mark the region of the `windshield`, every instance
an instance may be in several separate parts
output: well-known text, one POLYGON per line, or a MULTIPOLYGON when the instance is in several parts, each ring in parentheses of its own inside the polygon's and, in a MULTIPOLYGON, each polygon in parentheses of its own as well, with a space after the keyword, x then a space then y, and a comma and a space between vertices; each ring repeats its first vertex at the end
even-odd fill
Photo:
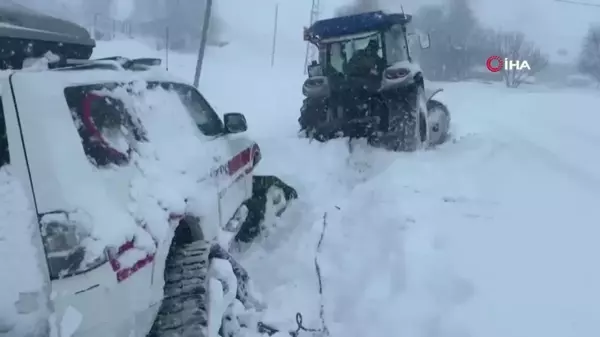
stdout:
POLYGON ((354 57, 359 55, 361 51, 363 51, 370 45, 376 45, 377 47, 376 53, 379 58, 383 58, 383 53, 381 47, 382 43, 381 42, 380 34, 375 33, 371 35, 358 38, 334 42, 329 44, 327 50, 327 67, 330 72, 336 72, 342 74, 346 74, 348 70, 347 66, 354 57))
POLYGON ((403 33, 401 27, 394 27, 389 31, 385 32, 384 37, 384 44, 381 40, 381 34, 376 33, 358 38, 333 42, 328 45, 326 54, 327 60, 327 69, 328 73, 347 75, 351 71, 349 65, 363 57, 362 53, 368 52, 368 46, 373 46, 376 51, 376 57, 387 66, 392 65, 398 62, 407 61, 409 57, 407 44, 403 33))

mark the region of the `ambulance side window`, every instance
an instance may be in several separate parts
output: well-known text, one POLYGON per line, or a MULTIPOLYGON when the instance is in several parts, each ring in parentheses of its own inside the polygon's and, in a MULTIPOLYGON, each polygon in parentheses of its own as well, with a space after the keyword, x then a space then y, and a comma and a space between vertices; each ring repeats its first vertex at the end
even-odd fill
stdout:
POLYGON ((69 87, 64 90, 65 97, 82 142, 83 149, 91 163, 98 167, 106 167, 114 165, 124 166, 129 164, 130 154, 135 142, 143 140, 141 131, 122 101, 111 96, 106 93, 124 85, 116 83, 69 87))

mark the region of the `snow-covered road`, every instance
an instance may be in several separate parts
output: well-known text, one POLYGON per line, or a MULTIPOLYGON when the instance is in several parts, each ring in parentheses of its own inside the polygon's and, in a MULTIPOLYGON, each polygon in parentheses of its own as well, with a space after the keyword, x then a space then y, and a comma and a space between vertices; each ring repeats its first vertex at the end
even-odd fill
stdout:
MULTIPOLYGON (((600 160, 597 155, 600 142, 597 126, 600 119, 593 109, 600 101, 598 93, 541 92, 535 93, 505 93, 501 90, 466 88, 465 92, 477 90, 477 97, 483 99, 481 109, 477 111, 463 107, 469 120, 480 122, 480 143, 486 147, 474 161, 462 170, 471 192, 464 196, 469 200, 485 200, 487 204, 476 208, 479 220, 457 222, 445 228, 445 235, 452 246, 449 257, 457 263, 459 272, 476 286, 475 295, 461 310, 460 318, 464 326, 468 326, 473 336, 596 336, 600 331, 600 324, 595 317, 600 315, 600 273, 594 266, 595 257, 600 253, 598 220, 600 216, 600 160)), ((460 99, 460 94, 455 93, 453 99, 460 99)))
MULTIPOLYGON (((264 156, 260 171, 277 175, 297 188, 301 198, 279 223, 280 228, 241 258, 269 306, 264 320, 293 328, 295 312, 301 311, 307 327, 319 327, 319 296, 314 264, 316 246, 323 228, 323 215, 327 213, 327 230, 319 259, 323 273, 325 317, 333 336, 358 336, 459 337, 600 336, 600 273, 593 262, 600 253, 598 220, 600 216, 600 160, 598 156, 600 116, 593 110, 600 104, 598 92, 563 92, 535 87, 516 90, 475 83, 444 84, 443 98, 453 113, 453 141, 434 150, 411 154, 382 152, 355 143, 351 154, 344 140, 327 144, 309 143, 295 137, 297 115, 301 100, 302 59, 282 59, 274 69, 268 68, 267 60, 252 57, 249 51, 244 59, 238 59, 234 44, 209 56, 200 88, 221 112, 240 111, 247 114, 252 135, 260 143, 264 156), (261 82, 248 87, 248 79, 261 82)), ((148 56, 151 50, 132 40, 98 45, 97 55, 148 56)), ((194 56, 171 54, 170 70, 192 81, 194 56)))

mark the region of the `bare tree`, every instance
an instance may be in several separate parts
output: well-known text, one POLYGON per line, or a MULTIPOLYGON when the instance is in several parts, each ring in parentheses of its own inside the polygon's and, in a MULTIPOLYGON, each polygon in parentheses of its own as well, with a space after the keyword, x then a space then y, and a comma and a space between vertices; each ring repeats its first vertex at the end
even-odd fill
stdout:
POLYGON ((503 59, 523 62, 527 61, 530 69, 525 68, 517 69, 501 69, 503 78, 507 87, 514 88, 518 87, 529 77, 534 75, 546 67, 548 63, 548 59, 533 42, 527 40, 524 34, 520 32, 499 32, 496 38, 496 55, 503 59))
POLYGON ((111 17, 113 13, 112 12, 113 0, 97 0, 95 1, 82 1, 82 8, 84 13, 89 16, 98 15, 104 17, 111 17))
POLYGON ((593 77, 597 82, 600 87, 600 24, 597 24, 590 27, 584 39, 580 56, 579 54, 578 67, 580 72, 593 77))
MULTIPOLYGON (((136 34, 150 36, 157 38, 157 46, 164 47, 167 28, 169 33, 169 44, 171 49, 191 51, 196 50, 201 38, 203 14, 207 0, 136 0, 135 5, 135 9, 132 15, 129 19, 134 27, 136 34)), ((208 39, 208 45, 222 45, 226 44, 222 40, 224 22, 219 16, 219 8, 216 2, 213 6, 208 39)))
POLYGON ((421 6, 414 14, 415 28, 422 32, 429 33, 432 41, 431 48, 421 51, 419 61, 425 73, 430 79, 439 80, 462 80, 471 75, 471 69, 481 63, 478 54, 481 48, 480 37, 484 32, 482 26, 476 17, 470 0, 445 0, 442 4, 421 6))

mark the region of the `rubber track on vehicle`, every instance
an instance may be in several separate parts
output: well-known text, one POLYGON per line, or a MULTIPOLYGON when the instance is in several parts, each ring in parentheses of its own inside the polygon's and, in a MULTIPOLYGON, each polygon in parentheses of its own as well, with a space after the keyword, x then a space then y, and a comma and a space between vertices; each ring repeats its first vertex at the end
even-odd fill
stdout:
POLYGON ((206 337, 208 333, 208 312, 207 308, 208 298, 208 280, 207 275, 209 264, 210 243, 206 241, 197 241, 187 244, 173 247, 166 264, 165 275, 164 297, 158 314, 148 337, 206 337))

